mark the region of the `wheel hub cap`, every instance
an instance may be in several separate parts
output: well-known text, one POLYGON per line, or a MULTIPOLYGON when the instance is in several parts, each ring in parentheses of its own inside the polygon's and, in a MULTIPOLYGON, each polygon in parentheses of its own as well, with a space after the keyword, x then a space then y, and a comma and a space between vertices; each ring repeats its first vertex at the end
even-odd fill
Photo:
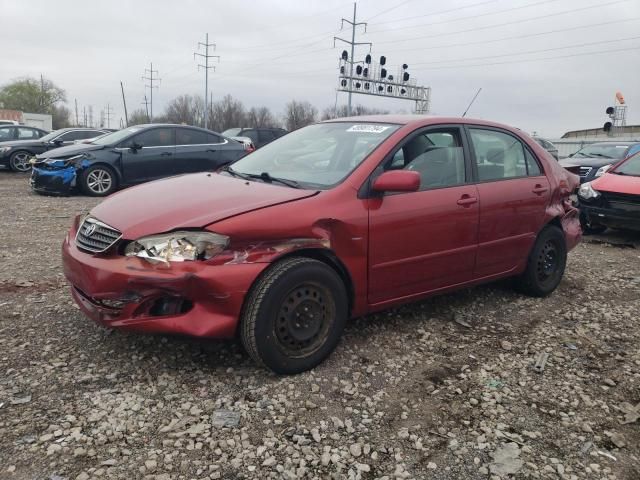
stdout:
POLYGON ((111 186, 112 181, 111 176, 107 171, 103 170, 94 170, 88 175, 87 180, 87 184, 89 188, 93 191, 97 193, 103 193, 107 191, 111 186))

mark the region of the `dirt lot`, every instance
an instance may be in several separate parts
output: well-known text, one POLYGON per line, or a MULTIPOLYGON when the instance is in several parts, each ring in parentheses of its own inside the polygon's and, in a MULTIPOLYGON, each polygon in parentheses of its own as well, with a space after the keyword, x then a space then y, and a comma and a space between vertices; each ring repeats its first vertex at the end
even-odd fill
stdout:
POLYGON ((73 304, 61 272, 59 247, 73 216, 98 202, 87 198, 48 198, 30 194, 25 177, 0 171, 2 249, 0 259, 0 479, 48 479, 361 478, 431 478, 436 479, 553 478, 640 479, 640 249, 631 247, 637 236, 612 247, 603 237, 583 243, 570 256, 567 273, 558 291, 546 299, 531 299, 514 293, 507 282, 466 290, 350 322, 338 350, 316 370, 293 377, 278 377, 256 367, 236 343, 146 336, 107 331, 84 318, 73 304), (543 372, 537 373, 533 367, 540 353, 550 354, 543 372), (230 424, 239 417, 239 425, 221 426, 221 410, 228 411, 230 424))

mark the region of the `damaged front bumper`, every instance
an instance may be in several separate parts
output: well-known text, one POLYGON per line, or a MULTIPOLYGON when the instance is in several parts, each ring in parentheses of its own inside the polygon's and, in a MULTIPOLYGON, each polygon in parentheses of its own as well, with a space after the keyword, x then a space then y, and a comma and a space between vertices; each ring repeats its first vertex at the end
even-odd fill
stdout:
POLYGON ((212 265, 204 261, 175 262, 168 265, 153 265, 141 258, 124 256, 114 253, 107 256, 97 256, 79 250, 74 243, 75 233, 74 229, 67 235, 62 248, 64 273, 71 286, 73 298, 87 316, 103 326, 148 333, 180 334, 199 337, 228 338, 235 335, 245 295, 259 274, 267 267, 268 263, 253 263, 212 265))
POLYGON ((41 193, 63 195, 68 195, 74 191, 76 187, 77 175, 77 168, 73 165, 65 165, 62 161, 58 165, 54 164, 47 164, 43 162, 38 162, 33 164, 30 182, 31 188, 36 192, 41 193))

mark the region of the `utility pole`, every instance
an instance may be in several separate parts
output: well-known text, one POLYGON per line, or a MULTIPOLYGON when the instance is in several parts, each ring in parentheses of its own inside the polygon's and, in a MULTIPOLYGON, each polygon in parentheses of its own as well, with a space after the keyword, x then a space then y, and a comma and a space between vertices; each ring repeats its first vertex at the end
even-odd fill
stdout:
POLYGON ((121 87, 123 104, 124 108, 125 118, 125 126, 128 127, 128 115, 127 110, 126 101, 124 93, 123 85, 122 81, 120 81, 121 87))
POLYGON ((354 1, 353 8, 353 21, 343 18, 341 20, 341 30, 345 22, 352 26, 352 31, 351 42, 338 37, 334 37, 334 48, 335 46, 335 41, 338 40, 343 42, 351 46, 350 58, 348 63, 350 67, 349 80, 348 105, 347 114, 351 116, 352 94, 352 89, 354 61, 354 51, 356 45, 369 45, 371 51, 372 44, 369 42, 355 42, 356 27, 360 25, 364 25, 364 32, 366 33, 367 22, 356 22, 356 4, 354 1))
POLYGON ((204 123, 203 127, 207 129, 207 119, 208 115, 207 100, 209 96, 208 93, 208 71, 212 68, 215 72, 215 66, 209 66, 209 58, 217 58, 220 62, 220 56, 216 55, 209 55, 209 47, 213 47, 214 52, 216 48, 216 43, 209 43, 208 36, 207 32, 205 38, 205 43, 199 42, 198 45, 198 50, 202 45, 205 49, 205 54, 194 52, 194 59, 199 56, 205 59, 205 65, 198 64, 198 70, 203 67, 205 71, 205 88, 204 101, 205 105, 204 118, 204 123))
POLYGON ((86 106, 84 106, 83 109, 83 126, 86 127, 87 127, 87 117, 86 106))
MULTIPOLYGON (((145 69, 145 75, 142 76, 142 80, 148 80, 150 84, 144 86, 150 88, 150 103, 149 101, 150 109, 150 115, 148 111, 149 122, 152 123, 153 119, 153 89, 159 86, 154 86, 154 82, 159 82, 162 80, 157 77, 158 71, 153 69, 153 65, 151 61, 150 65, 150 69, 145 69), (154 74, 157 76, 154 78, 154 74), (149 75, 148 78, 146 75, 149 75)), ((146 95, 145 100, 146 102, 146 95)))
POLYGON ((144 100, 144 101, 140 103, 145 105, 146 114, 148 122, 150 123, 149 110, 149 102, 148 102, 146 94, 145 93, 144 100))
POLYGON ((76 122, 76 126, 80 126, 78 116, 78 106, 77 99, 73 99, 75 100, 75 110, 76 122))
POLYGON ((88 109, 88 127, 92 127, 94 126, 93 119, 93 107, 91 104, 88 109))
POLYGON ((104 112, 106 119, 106 128, 110 128, 110 119, 113 112, 113 109, 111 108, 109 103, 107 103, 107 105, 104 111, 104 112))

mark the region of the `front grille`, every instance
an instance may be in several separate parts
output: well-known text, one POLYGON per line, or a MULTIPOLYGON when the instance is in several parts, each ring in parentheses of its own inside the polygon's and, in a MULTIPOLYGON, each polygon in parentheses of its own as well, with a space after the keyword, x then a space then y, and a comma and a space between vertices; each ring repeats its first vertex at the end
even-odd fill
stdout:
POLYGON ((580 167, 579 172, 580 177, 584 177, 588 176, 592 169, 592 167, 580 167))
POLYGON ((76 243, 79 248, 94 253, 98 253, 106 251, 118 241, 123 236, 121 232, 91 217, 87 217, 81 224, 76 236, 76 243))

